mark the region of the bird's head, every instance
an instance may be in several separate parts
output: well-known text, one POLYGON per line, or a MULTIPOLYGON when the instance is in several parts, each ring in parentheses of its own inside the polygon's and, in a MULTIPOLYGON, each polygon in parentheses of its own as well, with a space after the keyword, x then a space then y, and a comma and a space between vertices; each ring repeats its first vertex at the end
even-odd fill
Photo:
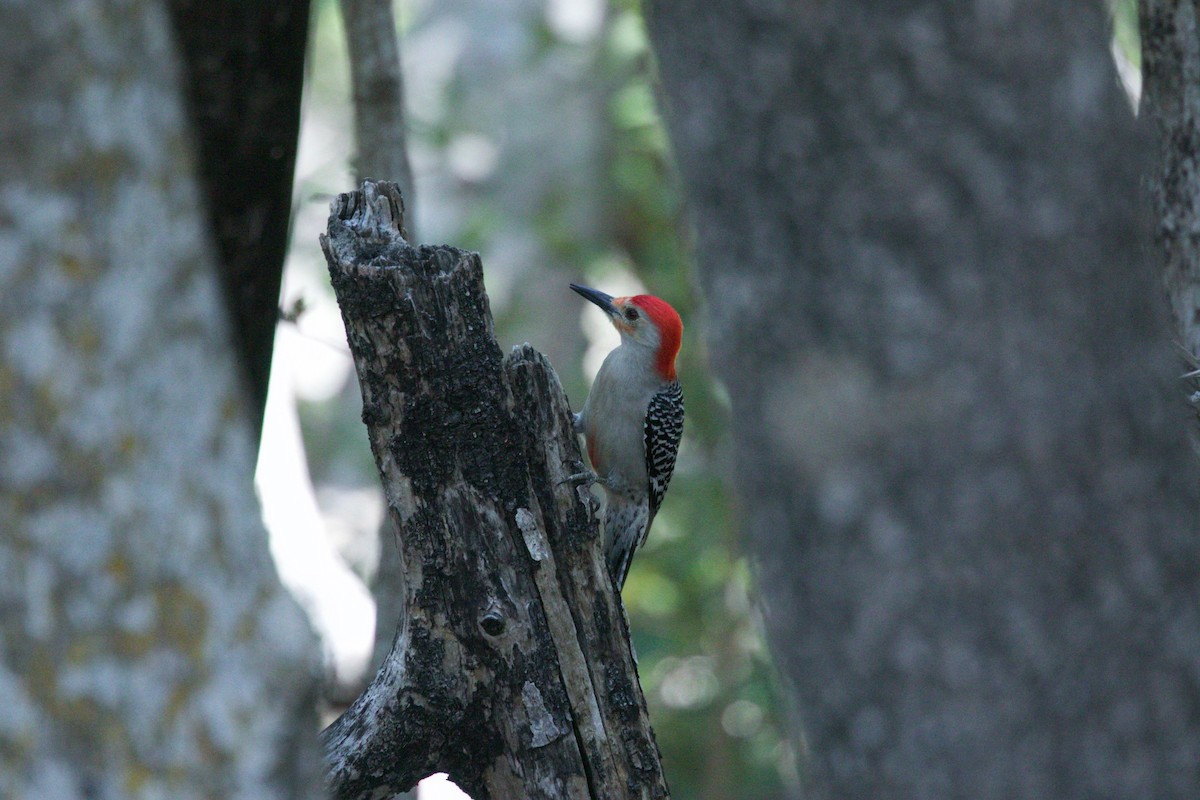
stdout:
POLYGON ((680 348, 682 333, 682 322, 677 312, 666 301, 651 295, 639 295, 624 297, 613 297, 597 290, 571 283, 573 290, 603 310, 622 337, 622 342, 646 348, 653 353, 655 370, 663 380, 676 380, 675 359, 680 348))

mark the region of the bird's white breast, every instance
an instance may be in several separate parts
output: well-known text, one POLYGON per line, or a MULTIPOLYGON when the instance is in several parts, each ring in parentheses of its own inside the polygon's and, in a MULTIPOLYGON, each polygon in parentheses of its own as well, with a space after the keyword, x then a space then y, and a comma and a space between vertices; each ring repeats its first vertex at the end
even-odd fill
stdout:
POLYGON ((601 366, 584 407, 583 418, 589 453, 598 476, 609 482, 609 491, 619 491, 626 487, 644 492, 647 481, 644 444, 644 418, 650 400, 663 384, 646 368, 645 355, 639 352, 642 348, 624 344, 610 352, 601 366))

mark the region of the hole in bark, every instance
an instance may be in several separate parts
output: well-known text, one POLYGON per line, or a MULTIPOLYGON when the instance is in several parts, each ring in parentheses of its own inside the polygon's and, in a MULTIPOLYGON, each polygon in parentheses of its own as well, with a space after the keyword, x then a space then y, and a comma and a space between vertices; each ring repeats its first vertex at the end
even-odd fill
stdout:
POLYGON ((490 610, 481 619, 479 624, 483 631, 490 636, 497 636, 504 632, 506 625, 504 617, 497 610, 490 610))

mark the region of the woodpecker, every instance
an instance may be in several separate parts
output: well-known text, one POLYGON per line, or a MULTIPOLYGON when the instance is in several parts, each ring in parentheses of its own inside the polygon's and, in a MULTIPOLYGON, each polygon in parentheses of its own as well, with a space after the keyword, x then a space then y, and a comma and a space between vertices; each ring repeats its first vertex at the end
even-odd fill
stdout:
POLYGON ((682 432, 684 416, 683 394, 676 376, 675 360, 681 344, 682 324, 679 315, 668 303, 649 294, 615 298, 599 291, 572 283, 570 288, 603 310, 621 336, 620 345, 608 354, 598 372, 582 411, 574 416, 575 431, 585 437, 586 447, 595 476, 587 476, 605 490, 604 539, 607 568, 618 591, 623 587, 635 550, 644 543, 672 476, 682 432))

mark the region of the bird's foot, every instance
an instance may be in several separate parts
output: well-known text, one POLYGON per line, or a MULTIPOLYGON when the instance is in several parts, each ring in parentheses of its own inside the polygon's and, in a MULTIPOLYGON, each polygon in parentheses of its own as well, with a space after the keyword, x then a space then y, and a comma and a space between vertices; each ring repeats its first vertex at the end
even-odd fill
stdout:
POLYGON ((577 487, 597 485, 606 486, 607 482, 591 470, 587 469, 581 461, 569 461, 564 463, 571 466, 579 468, 579 471, 569 475, 557 484, 561 485, 569 483, 577 487))

